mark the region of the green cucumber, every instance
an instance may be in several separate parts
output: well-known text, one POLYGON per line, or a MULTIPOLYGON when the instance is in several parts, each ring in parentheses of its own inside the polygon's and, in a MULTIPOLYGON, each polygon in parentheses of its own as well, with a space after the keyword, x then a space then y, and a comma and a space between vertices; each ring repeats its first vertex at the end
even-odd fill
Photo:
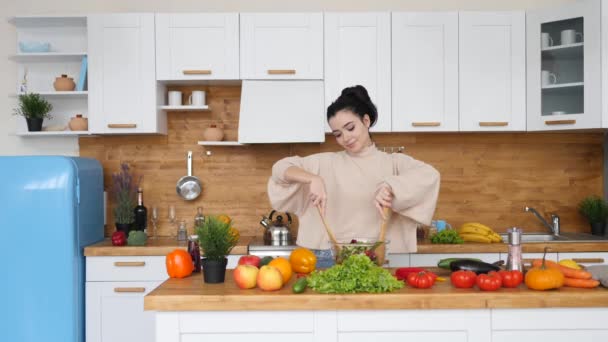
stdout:
POLYGON ((302 277, 295 282, 292 288, 293 293, 298 293, 296 294, 302 293, 304 292, 307 286, 307 281, 306 277, 302 277))
POLYGON ((273 257, 271 256, 265 256, 260 260, 259 267, 261 267, 268 264, 269 263, 273 260, 273 257))
POLYGON ((450 269, 450 266, 451 262, 461 260, 468 260, 481 261, 480 259, 474 258, 445 258, 447 259, 442 259, 438 262, 437 266, 440 268, 446 269, 450 269))

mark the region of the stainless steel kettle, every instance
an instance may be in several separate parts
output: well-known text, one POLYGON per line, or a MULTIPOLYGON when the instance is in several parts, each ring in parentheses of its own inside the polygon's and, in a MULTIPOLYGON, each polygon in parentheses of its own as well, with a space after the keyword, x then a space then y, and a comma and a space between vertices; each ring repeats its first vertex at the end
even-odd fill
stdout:
POLYGON ((264 236, 264 241, 265 245, 280 246, 292 245, 292 236, 290 230, 290 226, 292 222, 290 214, 286 212, 284 213, 287 217, 287 222, 285 222, 282 215, 276 215, 276 217, 273 221, 273 215, 277 212, 273 209, 270 213, 269 217, 262 216, 260 223, 265 229, 264 236))

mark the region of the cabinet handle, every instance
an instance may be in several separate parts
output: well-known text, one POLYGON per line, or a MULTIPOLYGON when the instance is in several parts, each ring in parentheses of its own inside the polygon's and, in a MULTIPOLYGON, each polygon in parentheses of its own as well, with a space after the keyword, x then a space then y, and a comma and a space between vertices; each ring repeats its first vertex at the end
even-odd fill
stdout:
POLYGON ((292 75, 296 74, 296 70, 294 69, 270 69, 266 72, 270 75, 292 75))
POLYGON ((140 267, 145 266, 145 262, 143 261, 138 261, 134 262, 114 262, 114 266, 119 267, 140 267))
POLYGON ((573 119, 571 120, 551 120, 545 121, 545 124, 548 125, 560 125, 571 124, 575 124, 576 122, 577 121, 573 119))
POLYGON ((577 263, 594 263, 603 264, 605 260, 603 259, 605 258, 573 258, 571 259, 577 263))
POLYGON ((183 70, 183 74, 186 75, 208 75, 212 74, 212 70, 183 70))
POLYGON ((504 126, 508 126, 509 123, 507 122, 479 122, 479 126, 482 127, 491 127, 504 126))
POLYGON ((138 126, 135 124, 107 124, 108 128, 135 128, 138 126))
POLYGON ((412 125, 414 127, 435 127, 440 126, 441 123, 439 122, 412 122, 411 126, 412 125))
POLYGON ((114 288, 114 292, 117 293, 141 293, 145 292, 145 288, 143 287, 116 287, 118 288, 114 288))

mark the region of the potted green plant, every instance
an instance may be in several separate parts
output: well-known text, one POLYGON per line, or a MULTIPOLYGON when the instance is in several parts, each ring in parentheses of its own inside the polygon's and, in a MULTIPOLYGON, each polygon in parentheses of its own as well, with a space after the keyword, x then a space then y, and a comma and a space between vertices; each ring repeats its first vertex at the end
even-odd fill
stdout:
POLYGON ((207 283, 223 283, 225 278, 225 274, 227 263, 227 256, 238 241, 238 236, 231 227, 231 221, 215 216, 208 216, 203 223, 199 224, 196 228, 196 232, 198 236, 199 244, 203 255, 202 264, 204 281, 207 283))
POLYGON ((49 114, 53 107, 49 102, 37 93, 27 93, 25 94, 19 95, 19 105, 14 111, 14 115, 23 116, 26 120, 28 128, 28 131, 42 131, 42 123, 45 118, 51 119, 53 117, 49 114))
POLYGON ((589 221, 593 235, 604 235, 605 232, 606 220, 608 217, 608 205, 605 200, 597 196, 590 196, 583 199, 579 204, 579 212, 589 221))
POLYGON ((135 214, 134 214, 136 190, 137 186, 133 180, 133 176, 130 171, 128 164, 124 163, 121 163, 121 168, 119 172, 112 174, 113 186, 113 193, 115 202, 115 206, 113 211, 114 215, 115 224, 117 231, 123 231, 128 236, 133 224, 135 220, 135 214))

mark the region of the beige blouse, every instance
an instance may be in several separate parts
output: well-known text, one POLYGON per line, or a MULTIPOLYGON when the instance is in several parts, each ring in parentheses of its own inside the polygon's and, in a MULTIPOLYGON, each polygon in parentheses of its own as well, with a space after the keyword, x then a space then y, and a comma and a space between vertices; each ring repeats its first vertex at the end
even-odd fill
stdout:
POLYGON ((440 178, 438 171, 431 166, 399 152, 391 154, 380 151, 373 145, 358 154, 351 154, 346 151, 316 154, 305 157, 294 156, 285 158, 275 163, 268 184, 268 194, 273 209, 295 213, 299 218, 299 227, 296 245, 314 249, 326 249, 330 247, 329 240, 318 212, 309 199, 309 184, 291 183, 285 180, 284 175, 287 168, 295 166, 322 177, 325 183, 327 193, 326 220, 339 241, 349 241, 353 238, 377 239, 382 221, 381 217, 374 203, 376 192, 383 182, 389 184, 394 193, 393 210, 387 230, 387 238, 390 242, 386 249, 392 253, 416 252, 416 223, 429 225, 434 213, 439 190, 440 178))

